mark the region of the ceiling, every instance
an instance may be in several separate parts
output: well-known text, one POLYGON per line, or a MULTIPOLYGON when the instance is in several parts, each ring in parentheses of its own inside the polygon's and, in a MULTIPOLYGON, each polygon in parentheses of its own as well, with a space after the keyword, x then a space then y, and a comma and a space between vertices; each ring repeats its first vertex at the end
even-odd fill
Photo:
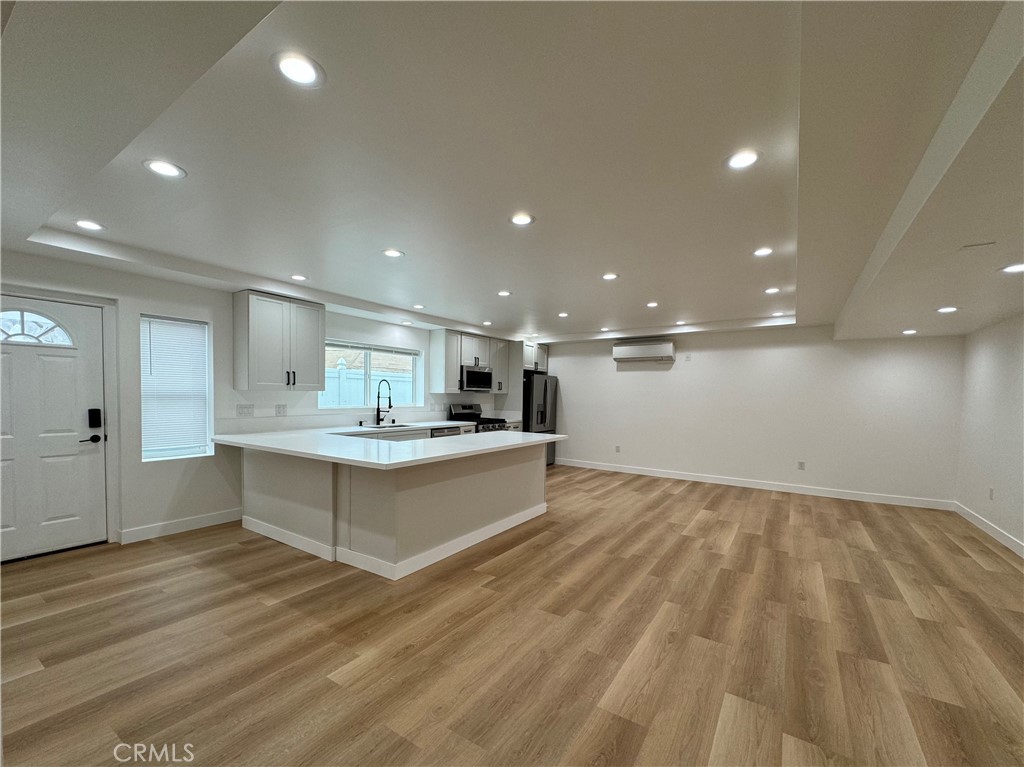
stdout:
POLYGON ((284 3, 156 3, 100 4, 18 3, 3 33, 3 247, 195 281, 306 294, 379 318, 558 340, 788 324, 841 324, 841 337, 889 337, 912 325, 923 334, 966 333, 1022 308, 1021 277, 1001 274, 981 257, 939 260, 935 248, 991 240, 1006 263, 1021 260, 1021 81, 1011 42, 994 40, 997 30, 1016 22, 995 3, 284 3), (292 49, 313 57, 327 74, 321 89, 299 89, 280 76, 270 58, 292 49), (945 170, 892 248, 880 252, 924 168, 945 170), (961 85, 980 76, 999 98, 958 108, 961 85), (141 165, 149 158, 169 159, 189 172, 182 180, 159 179, 141 165), (725 164, 731 153, 746 146, 762 153, 754 167, 737 172, 725 164), (935 144, 953 108, 964 141, 935 144), (99 221, 106 230, 90 236, 74 227, 82 217, 99 221), (528 228, 508 222, 518 209, 537 216, 528 228), (955 315, 935 316, 935 307, 953 300, 963 309, 955 315), (949 295, 950 266, 963 289, 949 295), (401 259, 382 256, 385 247, 405 251, 401 259), (766 258, 752 256, 764 244, 775 250, 766 258))

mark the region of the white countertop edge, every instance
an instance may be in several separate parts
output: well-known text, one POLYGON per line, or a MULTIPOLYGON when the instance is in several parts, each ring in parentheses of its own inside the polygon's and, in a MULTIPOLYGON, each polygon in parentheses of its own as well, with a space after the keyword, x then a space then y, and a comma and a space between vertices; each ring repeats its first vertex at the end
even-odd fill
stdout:
POLYGON ((254 434, 216 435, 212 441, 217 444, 360 467, 384 470, 395 469, 544 444, 567 439, 568 435, 500 431, 441 438, 403 442, 378 441, 340 435, 336 429, 303 430, 254 434), (314 438, 328 436, 340 441, 337 447, 357 447, 350 442, 368 444, 364 451, 373 445, 388 452, 408 450, 412 442, 424 442, 437 445, 442 452, 432 455, 423 455, 392 460, 376 460, 338 454, 284 444, 273 444, 279 438, 284 436, 286 444, 291 439, 314 438), (504 444, 487 444, 479 446, 469 446, 465 444, 467 440, 478 437, 491 438, 493 434, 520 438, 504 444), (450 444, 458 439, 459 444, 450 444))

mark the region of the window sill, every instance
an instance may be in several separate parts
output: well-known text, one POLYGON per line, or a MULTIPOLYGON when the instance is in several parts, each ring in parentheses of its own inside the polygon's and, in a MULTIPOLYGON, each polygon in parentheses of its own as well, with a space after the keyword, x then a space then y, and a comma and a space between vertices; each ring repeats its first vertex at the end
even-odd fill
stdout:
POLYGON ((212 447, 207 452, 199 453, 192 453, 183 455, 179 455, 152 457, 142 457, 141 461, 144 463, 152 463, 188 459, 210 457, 214 455, 214 451, 212 447))

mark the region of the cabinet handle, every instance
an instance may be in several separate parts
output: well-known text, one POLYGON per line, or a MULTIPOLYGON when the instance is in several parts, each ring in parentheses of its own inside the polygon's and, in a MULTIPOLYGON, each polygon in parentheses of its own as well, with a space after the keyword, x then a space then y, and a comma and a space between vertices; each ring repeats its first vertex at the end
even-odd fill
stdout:
POLYGON ((285 373, 285 382, 286 386, 291 384, 290 383, 290 371, 286 370, 285 373))
POLYGON ((296 375, 295 371, 291 371, 291 385, 295 386, 296 382, 296 375))
POLYGON ((498 382, 498 390, 501 391, 502 389, 503 384, 502 382, 498 382))

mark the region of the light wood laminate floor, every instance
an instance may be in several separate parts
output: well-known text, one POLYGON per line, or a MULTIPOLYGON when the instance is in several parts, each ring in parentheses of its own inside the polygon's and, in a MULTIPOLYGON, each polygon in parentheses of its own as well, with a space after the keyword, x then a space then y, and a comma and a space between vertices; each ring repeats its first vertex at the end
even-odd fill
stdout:
POLYGON ((399 582, 323 561, 230 524, 127 546, 103 546, 5 565, 2 569, 2 689, 4 764, 112 764, 117 743, 192 746, 196 764, 307 765, 754 765, 1010 765, 1024 762, 1024 580, 1022 560, 952 513, 559 467, 548 472, 549 513, 399 582))

